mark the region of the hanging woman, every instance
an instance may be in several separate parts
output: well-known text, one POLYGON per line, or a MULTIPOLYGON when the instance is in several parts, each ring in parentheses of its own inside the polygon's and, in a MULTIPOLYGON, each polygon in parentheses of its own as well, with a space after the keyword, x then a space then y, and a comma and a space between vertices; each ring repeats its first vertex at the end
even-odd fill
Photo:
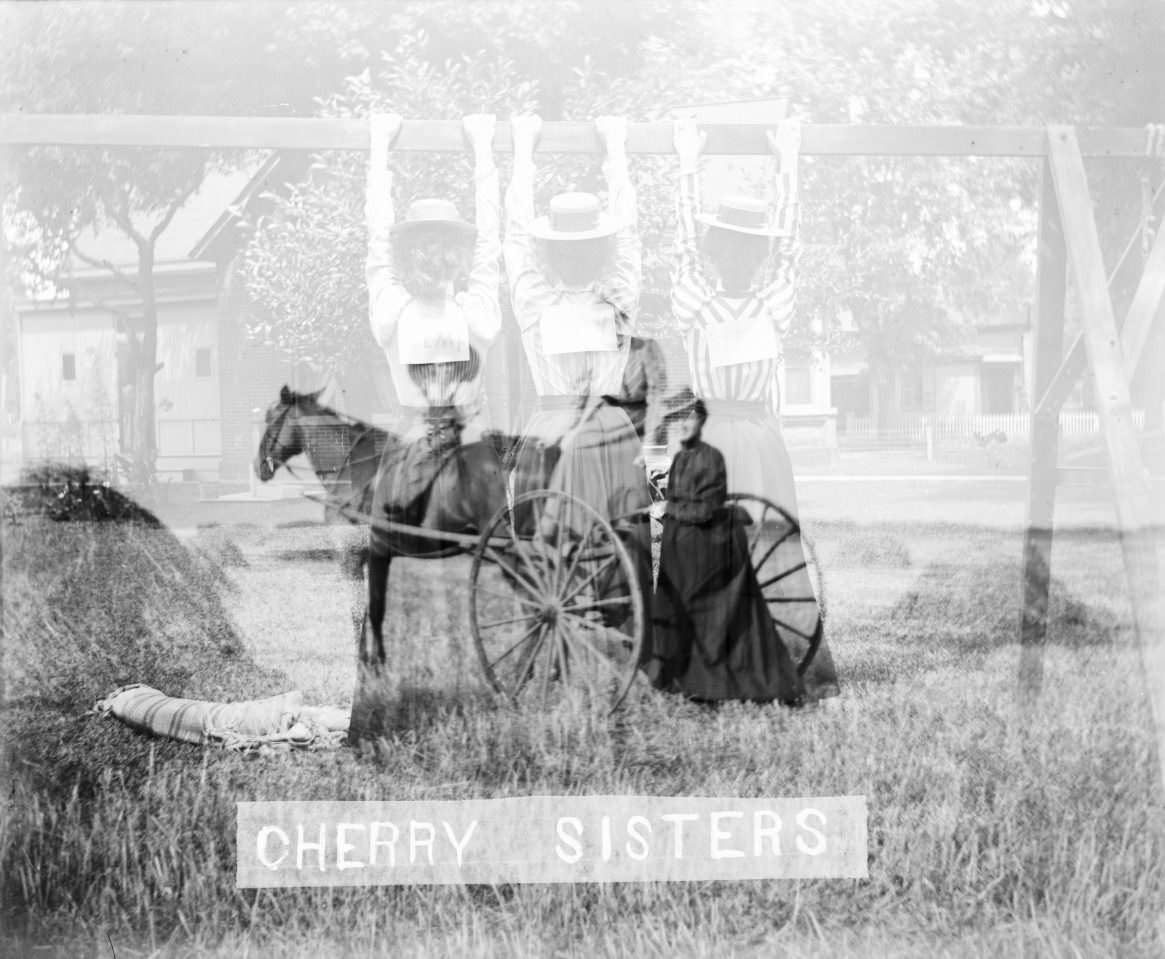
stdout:
MULTIPOLYGON (((776 503, 795 520, 798 513, 793 475, 779 420, 780 401, 777 378, 782 340, 792 317, 796 288, 797 164, 800 148, 800 128, 797 120, 786 120, 768 138, 778 162, 773 212, 764 198, 749 196, 724 197, 716 214, 700 213, 698 170, 704 137, 691 117, 675 121, 674 140, 680 167, 677 188, 677 257, 672 286, 672 315, 685 341, 692 391, 706 403, 710 417, 705 439, 722 453, 730 492, 756 495, 776 503), (702 238, 696 229, 699 222, 706 226, 702 238)), ((839 693, 837 672, 824 636, 803 679, 807 699, 821 699, 839 693)), ((783 580, 780 588, 792 597, 813 594, 808 570, 803 567, 783 580)), ((784 569, 805 563, 799 536, 779 545, 784 569)), ((786 650, 798 659, 809 645, 804 636, 778 627, 776 634, 786 650)), ((815 609, 804 610, 799 632, 813 634, 824 627, 815 609)), ((758 647, 752 662, 740 661, 739 668, 765 673, 764 651, 758 647)))

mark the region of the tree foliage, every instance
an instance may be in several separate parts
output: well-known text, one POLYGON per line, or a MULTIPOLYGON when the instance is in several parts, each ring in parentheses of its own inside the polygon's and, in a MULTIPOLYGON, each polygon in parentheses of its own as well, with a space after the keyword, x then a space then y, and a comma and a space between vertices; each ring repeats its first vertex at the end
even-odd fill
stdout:
MULTIPOLYGON (((4 5, 0 55, 0 111, 51 113, 237 114, 308 113, 316 96, 329 92, 366 60, 367 48, 356 41, 372 16, 372 8, 322 5, 226 3, 158 4, 112 2, 86 5, 42 4, 4 5)), ((157 309, 153 267, 157 240, 210 171, 237 164, 243 158, 195 150, 39 148, 12 151, 3 184, 5 216, 24 224, 22 253, 26 270, 47 283, 68 287, 67 268, 72 259, 119 274, 140 300, 141 314, 122 318, 130 369, 122 372, 132 384, 132 437, 122 437, 132 450, 139 479, 152 477, 156 452, 154 436, 157 309), (123 274, 77 240, 88 229, 117 228, 133 241, 138 254, 136 269, 123 274)))

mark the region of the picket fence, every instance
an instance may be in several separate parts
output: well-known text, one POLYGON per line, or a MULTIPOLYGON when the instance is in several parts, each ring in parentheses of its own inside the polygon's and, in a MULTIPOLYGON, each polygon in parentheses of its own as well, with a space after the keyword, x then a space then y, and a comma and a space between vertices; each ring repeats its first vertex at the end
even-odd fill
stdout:
MULTIPOLYGON (((839 418, 838 433, 840 441, 895 441, 925 444, 929 426, 935 444, 999 440, 1010 443, 1027 442, 1030 436, 1032 417, 1030 413, 988 415, 938 416, 923 414, 906 414, 891 418, 880 432, 872 418, 847 416, 839 418)), ((1061 412, 1059 416, 1060 434, 1066 437, 1095 435, 1100 432, 1099 415, 1094 411, 1073 410, 1061 412)), ((1144 410, 1134 410, 1133 419, 1138 430, 1144 429, 1144 410)))

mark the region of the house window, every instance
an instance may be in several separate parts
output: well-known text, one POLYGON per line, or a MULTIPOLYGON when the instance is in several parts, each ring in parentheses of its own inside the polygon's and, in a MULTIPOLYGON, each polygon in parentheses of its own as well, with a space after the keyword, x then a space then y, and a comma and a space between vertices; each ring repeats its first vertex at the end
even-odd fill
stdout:
POLYGON ((62 378, 66 381, 76 381, 76 358, 74 353, 64 353, 62 356, 62 378))
POLYGON ((211 348, 199 348, 196 350, 195 365, 195 370, 196 376, 202 378, 211 376, 211 348))
POLYGON ((923 377, 921 371, 912 371, 901 374, 900 381, 900 393, 901 411, 906 412, 916 412, 923 409, 924 399, 923 377))
POLYGON ((813 400, 812 380, 811 371, 808 367, 789 367, 786 371, 786 401, 788 405, 810 405, 813 400))

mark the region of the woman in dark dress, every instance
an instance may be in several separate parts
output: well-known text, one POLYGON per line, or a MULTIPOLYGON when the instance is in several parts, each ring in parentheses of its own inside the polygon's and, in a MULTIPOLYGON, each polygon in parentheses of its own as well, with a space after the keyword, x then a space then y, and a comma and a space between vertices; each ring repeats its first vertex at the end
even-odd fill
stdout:
POLYGON ((750 561, 743 511, 726 509, 727 483, 725 460, 720 451, 701 440, 707 412, 702 402, 697 400, 681 428, 683 447, 673 460, 669 475, 658 580, 653 607, 653 641, 645 668, 656 688, 681 692, 694 699, 707 701, 742 700, 800 705, 805 694, 789 651, 776 631, 750 561))

